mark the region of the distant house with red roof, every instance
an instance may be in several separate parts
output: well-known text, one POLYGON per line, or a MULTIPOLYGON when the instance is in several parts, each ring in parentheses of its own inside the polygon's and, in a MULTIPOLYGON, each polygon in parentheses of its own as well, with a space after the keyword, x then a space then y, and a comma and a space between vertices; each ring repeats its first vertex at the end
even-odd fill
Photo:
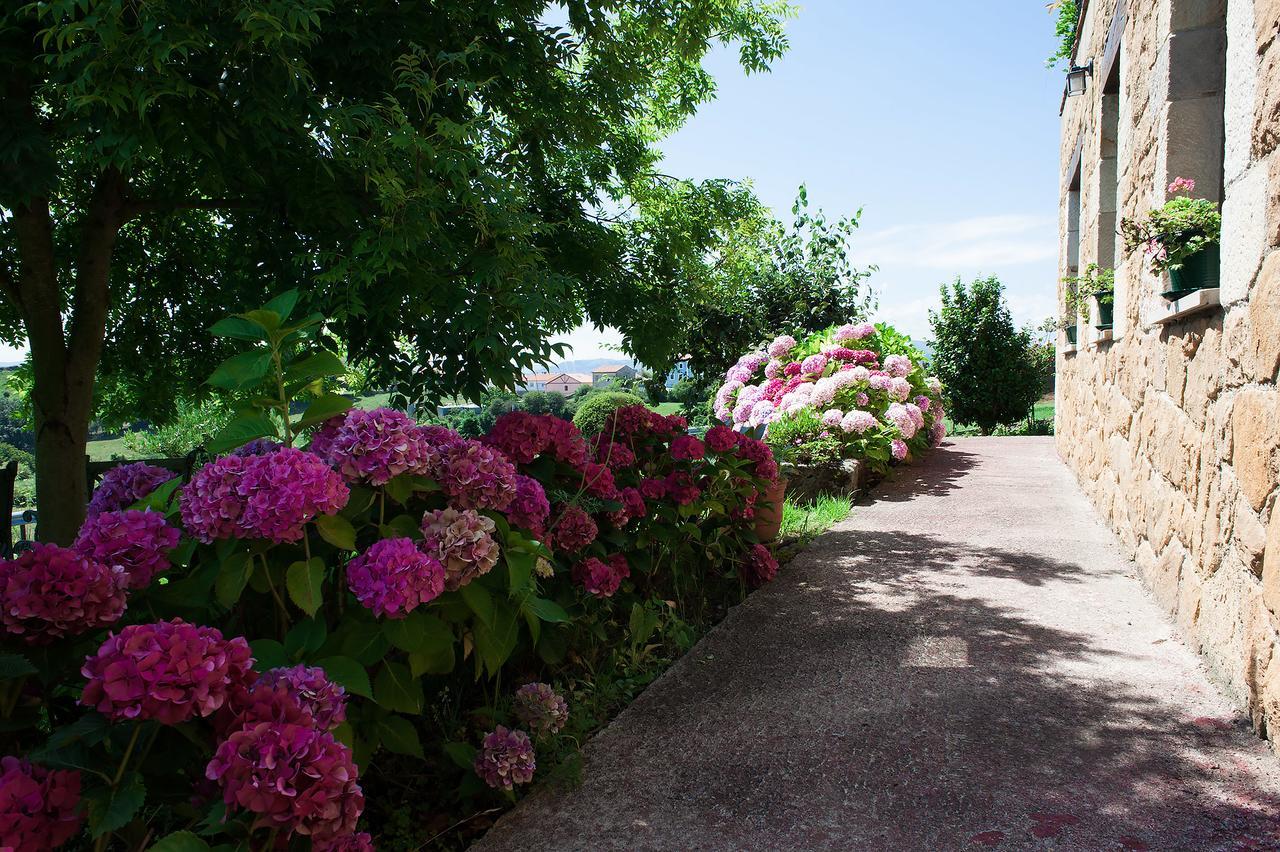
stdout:
POLYGON ((592 370, 591 377, 591 385, 600 386, 617 381, 632 379, 638 376, 637 370, 629 365, 603 365, 592 370))

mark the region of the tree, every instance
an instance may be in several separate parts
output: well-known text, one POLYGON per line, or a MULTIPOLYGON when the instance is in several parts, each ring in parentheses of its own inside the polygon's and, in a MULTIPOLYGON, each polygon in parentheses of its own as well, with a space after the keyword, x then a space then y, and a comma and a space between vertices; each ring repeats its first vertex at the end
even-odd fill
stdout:
POLYGON ((1016 329, 1003 297, 1003 288, 997 277, 975 279, 968 287, 958 279, 950 286, 940 287, 941 310, 928 312, 933 333, 934 365, 949 400, 949 412, 954 422, 977 425, 984 435, 990 435, 997 425, 1013 423, 1025 417, 1040 394, 1042 377, 1033 354, 1030 331, 1016 329))
POLYGON ((84 441, 94 410, 108 419, 167 420, 174 396, 198 397, 208 368, 229 351, 205 332, 213 319, 294 287, 305 293, 302 309, 325 311, 350 355, 402 404, 441 394, 477 397, 486 385, 511 386, 521 373, 562 354, 548 339, 588 318, 619 327, 630 350, 648 360, 669 358, 671 343, 661 326, 638 317, 689 301, 692 283, 679 275, 748 204, 750 192, 727 181, 684 182, 657 173, 657 139, 679 127, 715 89, 700 61, 713 43, 734 45, 746 71, 764 71, 787 47, 781 24, 792 11, 783 0, 514 0, 391 4, 354 0, 151 0, 52 0, 6 5, 0 21, 0 339, 30 344, 41 537, 67 543, 80 523, 85 492, 84 441))

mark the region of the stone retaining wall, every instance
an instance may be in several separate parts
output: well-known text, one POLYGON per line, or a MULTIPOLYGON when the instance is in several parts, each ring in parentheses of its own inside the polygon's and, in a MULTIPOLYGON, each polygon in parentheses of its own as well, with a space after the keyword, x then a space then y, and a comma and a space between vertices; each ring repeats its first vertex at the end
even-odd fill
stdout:
POLYGON ((1280 743, 1280 653, 1277 648, 1280 607, 1280 508, 1276 508, 1280 460, 1280 192, 1280 0, 1133 0, 1089 1, 1076 58, 1096 62, 1086 95, 1065 99, 1062 126, 1061 274, 1114 253, 1117 282, 1113 341, 1088 328, 1074 353, 1059 335, 1056 428, 1058 451, 1131 554, 1154 595, 1175 618, 1187 641, 1201 652, 1212 675, 1252 718, 1259 731, 1280 743), (1159 294, 1169 287, 1112 240, 1116 219, 1141 215, 1166 201, 1166 185, 1178 175, 1197 180, 1196 194, 1224 202, 1220 307, 1162 325, 1153 321, 1166 303, 1159 294), (1070 180, 1079 162, 1079 237, 1069 234, 1070 180), (1108 48, 1118 63, 1119 90, 1104 104, 1108 48))

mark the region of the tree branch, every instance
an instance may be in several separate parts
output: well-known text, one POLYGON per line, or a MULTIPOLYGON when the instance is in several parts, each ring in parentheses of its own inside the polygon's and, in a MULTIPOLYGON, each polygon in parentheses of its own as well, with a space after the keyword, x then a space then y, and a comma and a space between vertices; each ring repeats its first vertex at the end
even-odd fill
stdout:
POLYGON ((191 198, 189 199, 139 199, 126 202, 123 206, 124 219, 128 220, 145 213, 160 212, 170 212, 180 210, 193 210, 246 209, 254 206, 254 202, 247 199, 238 198, 200 199, 191 198))

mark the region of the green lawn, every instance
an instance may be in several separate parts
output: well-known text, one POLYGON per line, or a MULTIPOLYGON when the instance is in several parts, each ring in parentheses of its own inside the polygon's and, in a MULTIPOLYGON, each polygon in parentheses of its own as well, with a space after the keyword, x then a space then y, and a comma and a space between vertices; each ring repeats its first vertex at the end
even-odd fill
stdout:
POLYGON ((788 543, 797 542, 803 545, 848 516, 852 510, 851 498, 845 497, 822 496, 811 505, 797 505, 788 498, 784 503, 782 523, 779 534, 780 540, 788 543))
POLYGON ((116 456, 121 456, 127 458, 133 458, 137 455, 126 448, 122 439, 115 439, 90 441, 87 446, 88 453, 92 461, 107 461, 116 456))
POLYGON ((1052 420, 1054 417, 1055 407, 1055 403, 1053 399, 1047 399, 1036 403, 1034 406, 1034 417, 1038 420, 1052 420))
POLYGON ((681 408, 680 403, 668 402, 661 402, 663 403, 649 404, 648 408, 660 414, 665 415, 679 414, 681 408))

